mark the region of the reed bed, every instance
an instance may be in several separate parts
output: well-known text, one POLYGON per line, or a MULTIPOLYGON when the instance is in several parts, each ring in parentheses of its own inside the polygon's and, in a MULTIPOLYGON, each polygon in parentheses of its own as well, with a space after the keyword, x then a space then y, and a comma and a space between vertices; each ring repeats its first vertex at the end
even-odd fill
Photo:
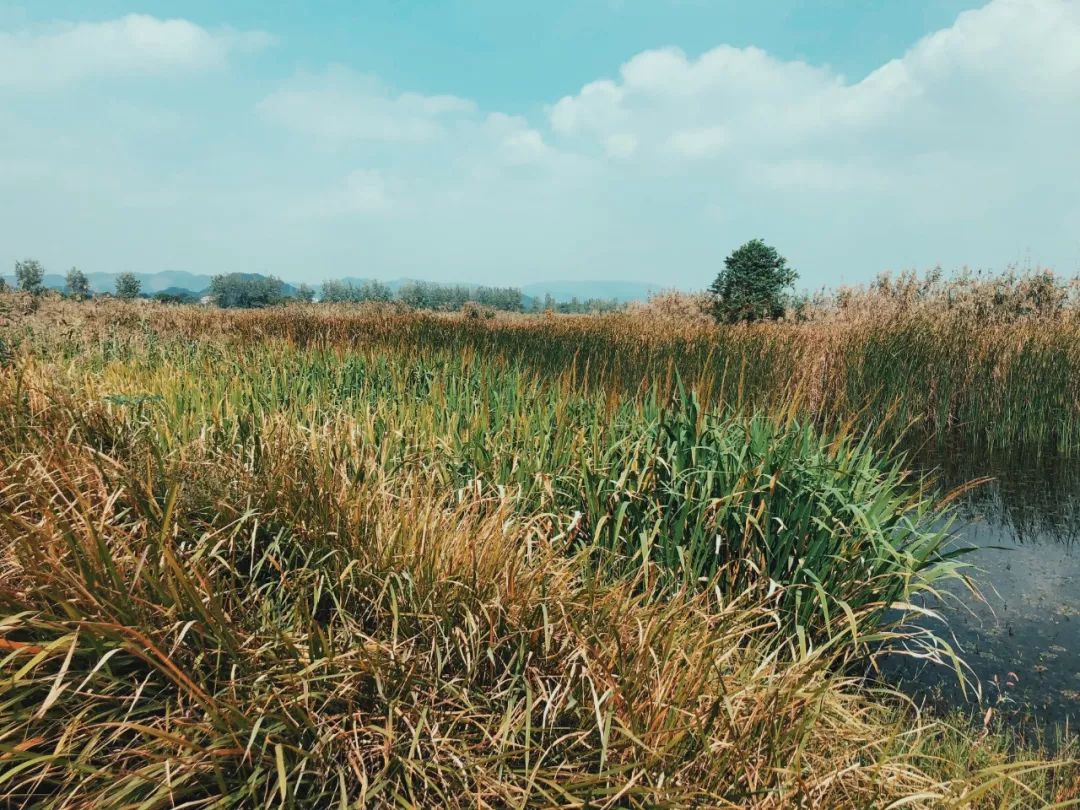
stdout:
POLYGON ((734 327, 637 310, 598 316, 501 316, 490 321, 388 308, 317 305, 258 311, 227 311, 150 304, 126 308, 108 301, 76 306, 54 302, 32 318, 49 317, 72 332, 72 351, 77 353, 82 341, 103 335, 117 341, 182 337, 198 342, 244 345, 274 337, 294 345, 351 350, 361 347, 408 355, 441 350, 457 355, 495 359, 528 369, 543 379, 573 374, 576 388, 632 396, 647 391, 669 396, 677 377, 696 390, 706 408, 777 412, 795 402, 803 419, 825 429, 845 425, 918 444, 932 443, 999 450, 1072 454, 1080 445, 1080 311, 1067 304, 1030 311, 1003 294, 1002 311, 1021 313, 1009 318, 979 298, 963 297, 951 290, 937 292, 926 301, 912 291, 841 298, 846 304, 821 305, 808 320, 734 327))
POLYGON ((154 306, 95 304, 77 308, 47 302, 35 312, 8 311, 0 383, 0 802, 12 807, 516 807, 1063 806, 1080 795, 1075 740, 1065 739, 1055 760, 991 725, 981 732, 928 716, 853 670, 881 645, 906 643, 949 662, 948 647, 891 621, 885 611, 963 572, 945 552, 941 504, 884 444, 886 433, 812 420, 796 392, 785 401, 714 395, 733 383, 682 367, 680 355, 608 359, 570 351, 571 338, 610 329, 609 346, 632 346, 615 321, 508 322, 482 328, 450 318, 300 308, 238 315, 154 306), (543 362, 532 356, 543 328, 552 332, 555 353, 543 362))

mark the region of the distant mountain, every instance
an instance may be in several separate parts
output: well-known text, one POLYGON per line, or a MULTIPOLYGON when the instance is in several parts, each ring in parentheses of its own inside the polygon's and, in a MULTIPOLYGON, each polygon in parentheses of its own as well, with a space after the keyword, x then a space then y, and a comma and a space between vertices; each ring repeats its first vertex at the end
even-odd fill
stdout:
MULTIPOLYGON (((175 288, 196 292, 203 291, 210 286, 211 276, 191 273, 186 271, 163 271, 155 273, 134 273, 141 283, 141 292, 148 295, 175 288)), ((86 273, 93 292, 114 292, 117 273, 98 273, 86 273)), ((61 278, 61 288, 64 280, 61 278)))
POLYGON ((588 299, 613 299, 621 303, 633 301, 646 301, 650 295, 663 289, 661 285, 638 282, 620 281, 555 281, 551 282, 539 282, 525 285, 521 288, 523 293, 529 297, 542 299, 549 294, 558 302, 566 302, 576 298, 581 301, 588 299))

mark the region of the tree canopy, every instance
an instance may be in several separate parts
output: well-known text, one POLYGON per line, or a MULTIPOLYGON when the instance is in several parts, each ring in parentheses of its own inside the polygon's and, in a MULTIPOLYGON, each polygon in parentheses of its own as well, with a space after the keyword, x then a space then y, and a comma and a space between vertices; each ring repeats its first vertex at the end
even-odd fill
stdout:
POLYGON ((778 318, 784 315, 786 295, 798 276, 797 272, 787 264, 787 260, 774 248, 759 239, 754 239, 739 247, 725 259, 724 267, 709 289, 714 299, 714 314, 717 320, 728 322, 753 321, 778 318))
POLYGON ((133 273, 125 272, 120 274, 116 277, 115 286, 116 296, 124 300, 130 300, 135 299, 139 295, 141 288, 141 282, 133 273))
POLYGON ((263 308, 281 303, 285 300, 284 286, 281 280, 272 276, 251 275, 240 273, 231 273, 213 277, 210 288, 210 294, 219 306, 226 308, 263 308))
POLYGON ((15 265, 16 282, 21 290, 34 294, 40 294, 44 289, 44 268, 39 261, 32 259, 27 259, 23 261, 17 261, 15 265))

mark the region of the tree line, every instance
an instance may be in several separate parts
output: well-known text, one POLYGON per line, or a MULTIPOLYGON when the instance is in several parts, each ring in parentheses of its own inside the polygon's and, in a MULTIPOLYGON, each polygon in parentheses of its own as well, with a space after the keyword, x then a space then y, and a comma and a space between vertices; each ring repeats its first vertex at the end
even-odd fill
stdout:
MULTIPOLYGON (((45 269, 39 261, 32 259, 15 262, 15 277, 17 288, 33 295, 41 295, 45 290, 44 281, 45 269)), ((74 267, 65 275, 64 295, 77 300, 90 299, 93 295, 86 274, 74 267)), ((129 272, 124 272, 115 277, 115 297, 129 300, 139 297, 141 290, 141 283, 137 276, 129 272)), ((0 292, 6 288, 5 280, 0 276, 0 292)))
MULTIPOLYGON (((550 294, 527 302, 520 288, 452 285, 423 281, 407 282, 396 291, 379 281, 328 280, 321 285, 319 300, 328 303, 398 302, 414 309, 445 311, 472 311, 537 312, 550 311, 567 314, 581 314, 616 311, 625 305, 613 299, 591 299, 557 302, 550 294)), ((777 319, 797 302, 789 293, 798 275, 776 249, 756 238, 733 251, 724 261, 724 265, 709 289, 715 319, 727 323, 777 319)), ((231 273, 213 276, 208 297, 222 308, 262 308, 292 301, 313 302, 317 291, 305 284, 292 288, 276 277, 257 274, 231 273)), ((29 259, 15 263, 15 280, 20 290, 37 295, 44 291, 45 270, 38 260, 29 259)), ((65 295, 78 301, 92 297, 88 278, 74 267, 66 275, 65 295)), ((115 297, 128 300, 141 296, 141 283, 135 275, 126 271, 115 278, 115 297)), ((197 300, 196 294, 183 291, 163 292, 152 296, 166 302, 189 303, 197 300)), ((0 291, 7 285, 0 277, 0 291)))
MULTIPOLYGON (((212 301, 222 308, 262 308, 291 301, 311 302, 316 299, 328 303, 399 302, 411 308, 441 311, 458 311, 470 304, 497 311, 518 312, 541 309, 539 300, 528 301, 520 289, 512 287, 449 285, 423 281, 405 283, 395 292, 389 285, 376 281, 327 280, 318 292, 304 283, 292 289, 277 277, 257 274, 232 273, 214 276, 207 294, 212 301)), ((132 273, 121 273, 116 278, 114 296, 128 300, 140 297, 150 297, 172 303, 191 303, 200 299, 198 294, 180 290, 163 291, 150 296, 142 296, 140 279, 132 273)), ((38 260, 28 259, 14 264, 17 289, 36 295, 44 292, 45 269, 38 260)), ((548 295, 541 308, 564 312, 598 311, 613 308, 617 303, 592 299, 586 301, 556 302, 548 295)), ((87 276, 75 267, 66 274, 63 293, 71 299, 85 300, 94 297, 87 276)))

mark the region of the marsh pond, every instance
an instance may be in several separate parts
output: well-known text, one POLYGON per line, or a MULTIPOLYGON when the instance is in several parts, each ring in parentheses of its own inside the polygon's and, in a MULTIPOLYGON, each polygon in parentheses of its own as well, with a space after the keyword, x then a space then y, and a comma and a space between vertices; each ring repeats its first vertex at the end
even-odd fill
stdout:
MULTIPOLYGON (((990 479, 968 490, 955 501, 952 529, 955 546, 972 549, 964 558, 968 574, 981 593, 978 598, 962 587, 951 586, 943 599, 929 605, 949 622, 944 634, 956 645, 982 687, 982 707, 992 707, 1005 720, 1039 728, 1080 721, 1080 460, 1041 456, 1018 458, 966 453, 925 454, 915 463, 918 470, 935 471, 942 485, 950 489, 980 479, 990 479)), ((941 666, 924 664, 909 658, 893 657, 885 663, 885 675, 915 697, 951 705, 966 701, 954 674, 941 666)), ((941 623, 932 624, 940 634, 941 623)))

